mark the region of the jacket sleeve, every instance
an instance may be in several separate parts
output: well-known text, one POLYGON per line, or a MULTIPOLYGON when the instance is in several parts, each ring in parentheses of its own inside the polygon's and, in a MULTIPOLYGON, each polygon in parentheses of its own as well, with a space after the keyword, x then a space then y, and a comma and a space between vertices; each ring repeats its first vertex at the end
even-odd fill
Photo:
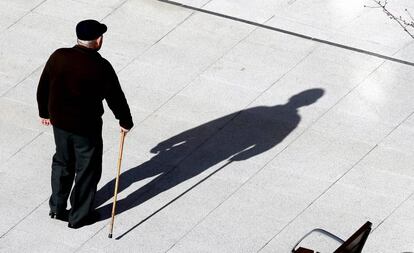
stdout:
POLYGON ((108 61, 105 60, 105 70, 106 84, 105 99, 109 107, 115 115, 115 118, 119 120, 119 125, 126 129, 131 129, 133 126, 133 122, 129 107, 126 99, 121 87, 117 76, 113 68, 108 61))
POLYGON ((44 68, 40 78, 37 90, 37 99, 39 115, 42 118, 48 119, 49 117, 49 112, 48 108, 50 87, 50 72, 52 61, 52 55, 47 62, 44 68))

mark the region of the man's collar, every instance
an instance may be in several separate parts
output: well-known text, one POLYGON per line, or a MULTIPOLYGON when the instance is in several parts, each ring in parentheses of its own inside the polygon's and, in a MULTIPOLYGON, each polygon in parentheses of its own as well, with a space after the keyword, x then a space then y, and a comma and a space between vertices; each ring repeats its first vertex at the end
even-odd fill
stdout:
POLYGON ((94 53, 98 53, 98 50, 91 48, 89 48, 78 44, 76 45, 72 48, 76 48, 86 52, 94 53))

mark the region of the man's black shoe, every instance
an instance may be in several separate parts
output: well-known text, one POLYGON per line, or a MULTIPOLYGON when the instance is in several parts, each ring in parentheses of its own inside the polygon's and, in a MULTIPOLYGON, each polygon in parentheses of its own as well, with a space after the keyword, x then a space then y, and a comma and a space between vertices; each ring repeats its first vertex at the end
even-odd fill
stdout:
POLYGON ((87 217, 81 221, 75 224, 68 222, 68 227, 73 229, 77 229, 84 226, 93 224, 94 223, 100 220, 100 215, 98 212, 94 211, 87 216, 87 217))
POLYGON ((64 211, 59 213, 51 211, 49 213, 50 218, 55 219, 57 219, 63 221, 68 221, 69 211, 67 210, 64 211))
POLYGON ((69 221, 68 226, 68 227, 73 229, 77 229, 85 225, 81 223, 75 224, 71 224, 69 221))

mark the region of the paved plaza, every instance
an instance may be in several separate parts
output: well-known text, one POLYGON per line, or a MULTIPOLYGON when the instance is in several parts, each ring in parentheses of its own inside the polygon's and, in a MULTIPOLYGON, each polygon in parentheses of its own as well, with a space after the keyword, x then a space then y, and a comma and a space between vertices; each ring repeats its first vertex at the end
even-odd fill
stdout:
MULTIPOLYGON (((173 3, 153 0, 0 0, 0 252, 230 252, 288 253, 299 239, 314 228, 323 228, 345 240, 368 220, 374 224, 363 253, 414 253, 414 39, 378 8, 368 8, 363 5, 376 6, 372 0, 180 0, 173 3), (41 72, 50 54, 57 48, 73 46, 76 42, 75 26, 81 19, 100 20, 109 27, 100 53, 113 64, 132 110, 135 126, 126 138, 113 240, 108 236, 119 141, 119 125, 108 107, 104 116, 104 151, 103 172, 96 201, 103 220, 76 230, 67 228, 67 223, 49 218, 50 168, 54 147, 52 129, 39 123, 36 99, 36 89, 41 72)), ((300 244, 327 253, 339 246, 338 242, 320 234, 312 234, 300 244)), ((398 15, 406 9, 414 11, 414 2, 410 0, 389 0, 389 9, 398 15)))

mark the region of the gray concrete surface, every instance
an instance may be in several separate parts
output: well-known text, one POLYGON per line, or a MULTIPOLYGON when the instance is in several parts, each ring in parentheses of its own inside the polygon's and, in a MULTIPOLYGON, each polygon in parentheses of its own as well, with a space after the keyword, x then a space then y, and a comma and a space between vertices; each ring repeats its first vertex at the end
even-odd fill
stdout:
MULTIPOLYGON (((379 9, 363 8, 372 1, 310 0, 249 1, 245 0, 183 0, 179 3, 319 39, 311 40, 154 0, 62 0, 12 1, 0 0, 0 9, 0 252, 268 252, 287 253, 300 238, 315 227, 325 228, 342 238, 347 238, 368 219, 374 224, 364 252, 379 253, 414 252, 414 103, 413 40, 379 9), (72 46, 76 42, 74 28, 77 22, 87 18, 99 19, 109 26, 101 54, 114 64, 131 107, 136 125, 126 140, 121 180, 123 187, 119 197, 119 208, 112 241, 107 238, 113 179, 115 174, 119 136, 117 123, 108 108, 104 117, 104 171, 99 187, 99 211, 105 215, 104 220, 77 230, 68 229, 64 222, 49 219, 47 202, 50 192, 50 167, 54 146, 50 128, 39 125, 35 95, 39 76, 48 57, 56 48, 72 46), (317 101, 301 96, 301 101, 310 100, 309 105, 300 107, 288 102, 292 97, 310 89, 318 89, 324 93, 317 101), (320 42, 325 41, 363 50, 366 54, 320 42), (373 53, 398 60, 389 60, 367 54, 373 53)), ((307 238, 302 245, 312 247, 322 252, 330 252, 339 245, 328 238, 315 235, 307 238)), ((390 1, 389 8, 397 13, 414 7, 411 1, 390 1)))

